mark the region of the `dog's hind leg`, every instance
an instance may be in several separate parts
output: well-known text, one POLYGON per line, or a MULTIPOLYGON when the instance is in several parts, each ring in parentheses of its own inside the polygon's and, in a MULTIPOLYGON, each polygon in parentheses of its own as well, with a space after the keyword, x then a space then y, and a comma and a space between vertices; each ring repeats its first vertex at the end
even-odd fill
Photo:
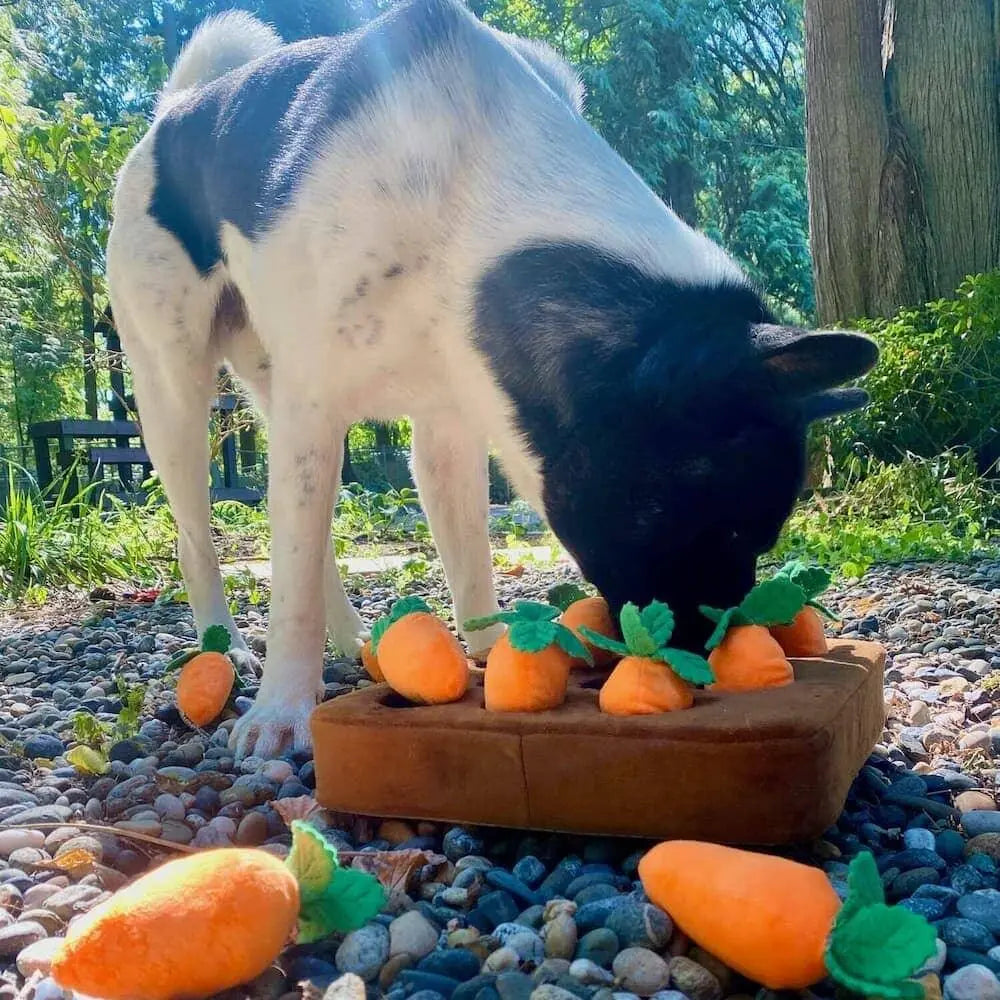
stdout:
POLYGON ((492 561, 489 537, 489 501, 488 456, 486 443, 468 430, 458 415, 448 414, 413 420, 412 466, 414 477, 454 602, 455 617, 473 655, 482 656, 502 633, 502 626, 465 634, 462 625, 468 619, 492 614, 498 610, 492 574, 492 561))
MULTIPOLYGON (((233 657, 237 665, 260 669, 255 657, 250 653, 231 616, 210 528, 208 419, 218 362, 211 345, 210 334, 180 338, 178 328, 161 322, 160 312, 151 304, 139 321, 130 302, 126 305, 118 295, 113 304, 116 325, 121 334, 132 374, 143 438, 154 468, 163 485, 178 532, 178 556, 190 604, 200 637, 211 625, 221 625, 230 631, 233 657)), ((175 318, 190 311, 177 302, 175 318)))

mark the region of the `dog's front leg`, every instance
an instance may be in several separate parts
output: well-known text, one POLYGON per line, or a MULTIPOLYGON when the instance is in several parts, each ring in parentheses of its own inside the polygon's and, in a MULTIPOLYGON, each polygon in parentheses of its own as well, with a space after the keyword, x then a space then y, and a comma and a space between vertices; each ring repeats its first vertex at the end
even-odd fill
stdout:
MULTIPOLYGON (((488 452, 485 441, 469 431, 459 416, 452 413, 414 421, 412 452, 413 474, 454 602, 455 617, 460 628, 468 619, 492 614, 498 610, 493 579, 489 532, 488 452)), ((473 655, 481 659, 503 631, 495 626, 485 630, 463 634, 473 655)))
POLYGON ((322 687, 322 668, 325 640, 324 559, 327 552, 334 492, 341 474, 343 432, 332 401, 311 385, 305 372, 294 378, 274 367, 270 430, 269 510, 272 529, 272 597, 266 659, 260 688, 254 707, 236 723, 231 741, 238 755, 274 756, 290 743, 294 750, 310 747, 309 717, 322 687))

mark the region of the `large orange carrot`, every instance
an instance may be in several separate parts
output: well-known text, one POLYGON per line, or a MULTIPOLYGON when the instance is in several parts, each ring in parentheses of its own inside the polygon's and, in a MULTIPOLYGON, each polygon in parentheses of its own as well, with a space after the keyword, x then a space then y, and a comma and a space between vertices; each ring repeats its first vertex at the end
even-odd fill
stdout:
POLYGON ((599 696, 599 706, 604 713, 623 716, 651 714, 688 708, 695 702, 693 684, 705 684, 714 680, 709 665, 701 656, 667 646, 674 629, 674 616, 667 605, 654 601, 641 611, 632 603, 627 603, 619 614, 623 643, 583 627, 581 631, 585 639, 600 648, 623 657, 602 687, 599 696))
POLYGON ((846 987, 865 996, 919 1000, 923 995, 922 985, 910 978, 935 952, 936 932, 923 918, 911 912, 886 906, 880 877, 871 853, 858 854, 849 868, 849 896, 843 906, 823 871, 788 860, 706 843, 676 841, 659 844, 643 857, 638 870, 647 897, 667 912, 686 936, 742 975, 773 990, 805 989, 829 974, 846 987))
POLYGON ((494 645, 487 658, 484 680, 485 707, 490 711, 533 712, 551 710, 562 704, 566 696, 569 674, 574 657, 591 663, 590 653, 577 636, 566 627, 554 620, 559 614, 558 608, 537 602, 518 601, 513 610, 466 622, 465 631, 478 631, 499 622, 507 623, 509 628, 494 645))
POLYGON ((364 668, 372 680, 380 683, 385 681, 385 677, 378 662, 377 658, 372 650, 372 644, 371 639, 364 641, 361 650, 361 660, 364 668))
POLYGON ((386 896, 376 879, 364 872, 339 868, 336 852, 316 830, 298 821, 293 824, 293 847, 286 864, 264 850, 236 848, 208 850, 167 862, 120 891, 71 926, 52 963, 52 975, 62 987, 107 1000, 167 1000, 204 998, 247 982, 265 971, 293 936, 300 944, 315 941, 336 931, 348 931, 361 926, 381 909, 386 896))
POLYGON ((468 660, 459 640, 420 598, 410 597, 398 600, 387 615, 375 624, 372 630, 371 649, 386 682, 396 691, 411 701, 421 704, 442 704, 460 700, 467 690, 469 679, 468 660))
MULTIPOLYGON (((614 651, 602 648, 587 640, 581 630, 585 628, 611 639, 618 639, 619 633, 606 600, 600 596, 589 596, 574 583, 555 585, 547 594, 549 603, 561 609, 559 621, 577 635, 591 654, 594 666, 607 667, 614 663, 618 657, 614 651)), ((573 661, 573 667, 588 667, 587 661, 578 658, 573 661)))

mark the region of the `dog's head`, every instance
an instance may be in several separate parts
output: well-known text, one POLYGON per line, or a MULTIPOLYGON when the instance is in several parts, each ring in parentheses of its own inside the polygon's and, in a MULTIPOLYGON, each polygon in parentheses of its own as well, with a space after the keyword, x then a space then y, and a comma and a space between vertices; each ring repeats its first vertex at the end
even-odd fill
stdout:
POLYGON ((582 573, 618 608, 625 602, 667 601, 676 614, 675 642, 695 647, 704 641, 710 626, 697 610, 699 603, 725 608, 739 602, 754 582, 758 556, 772 548, 804 482, 806 462, 806 433, 809 422, 857 408, 866 400, 862 390, 833 388, 870 368, 877 354, 870 340, 848 332, 814 333, 760 324, 748 331, 749 348, 713 377, 699 378, 691 372, 689 385, 681 385, 662 353, 640 365, 632 381, 608 387, 613 405, 604 410, 602 427, 591 424, 588 435, 545 466, 545 505, 552 528, 578 561, 582 573))
POLYGON ((671 605, 677 620, 674 642, 696 649, 711 630, 698 605, 728 607, 739 602, 754 582, 757 558, 774 544, 805 480, 807 428, 811 422, 855 409, 867 400, 863 390, 836 388, 868 371, 878 358, 872 340, 850 332, 813 332, 776 325, 758 295, 744 284, 693 286, 640 277, 632 267, 581 250, 531 251, 505 263, 480 310, 480 339, 516 406, 522 427, 541 462, 545 515, 585 576, 617 609, 628 600, 641 605, 655 598, 671 605))

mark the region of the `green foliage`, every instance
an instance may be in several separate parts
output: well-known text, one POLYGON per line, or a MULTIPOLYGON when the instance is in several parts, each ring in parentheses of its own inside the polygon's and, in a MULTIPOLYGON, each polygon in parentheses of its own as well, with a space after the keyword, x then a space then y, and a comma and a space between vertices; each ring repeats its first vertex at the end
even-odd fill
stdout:
POLYGON ((875 337, 881 352, 879 363, 862 381, 872 398, 868 407, 836 422, 829 429, 836 463, 842 466, 855 454, 867 454, 883 461, 898 461, 912 454, 929 459, 951 450, 971 449, 983 470, 1000 459, 1000 270, 967 278, 952 298, 935 301, 915 309, 904 309, 889 320, 861 321, 854 325, 875 337))
POLYGON ((861 576, 872 564, 928 559, 963 560, 994 550, 1000 508, 993 486, 978 475, 972 455, 943 455, 930 460, 910 456, 893 466, 872 459, 860 466, 836 493, 824 496, 818 493, 795 508, 771 557, 782 560, 795 556, 811 558, 847 577, 861 576))
POLYGON ((173 538, 172 527, 161 511, 114 504, 110 512, 102 512, 91 504, 92 488, 86 488, 70 496, 67 478, 56 482, 46 496, 18 485, 19 467, 10 463, 1 467, 9 484, 0 512, 0 600, 19 600, 30 587, 61 585, 91 586, 112 580, 147 581, 154 573, 154 559, 163 556, 173 538))

